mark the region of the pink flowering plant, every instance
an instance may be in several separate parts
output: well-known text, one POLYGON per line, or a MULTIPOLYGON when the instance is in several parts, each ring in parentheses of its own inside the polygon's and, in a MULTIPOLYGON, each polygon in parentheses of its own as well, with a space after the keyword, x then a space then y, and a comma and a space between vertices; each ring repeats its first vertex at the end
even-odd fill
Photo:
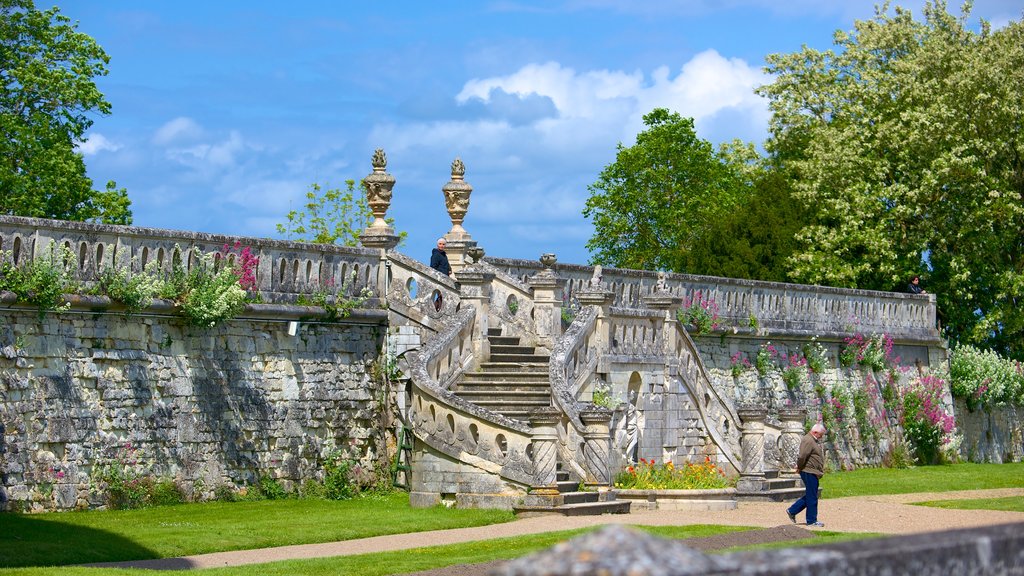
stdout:
POLYGON ((237 277, 240 287, 244 290, 249 291, 253 291, 257 289, 256 269, 259 263, 259 259, 253 252, 250 246, 242 246, 241 241, 236 241, 233 246, 225 243, 221 251, 221 255, 228 258, 233 261, 233 271, 237 277))
POLYGON ((905 436, 912 445, 919 461, 925 464, 939 463, 942 446, 951 440, 955 425, 954 417, 944 410, 942 403, 942 398, 945 388, 945 383, 942 379, 932 376, 923 376, 913 382, 903 394, 902 405, 903 412, 901 421, 905 436))
POLYGON ((96 466, 92 473, 93 486, 95 490, 105 493, 109 508, 114 509, 130 509, 144 507, 147 503, 152 481, 139 473, 138 449, 127 441, 123 446, 119 447, 114 457, 96 466))
POLYGON ((740 351, 738 351, 730 357, 730 368, 731 374, 734 378, 738 378, 745 371, 752 367, 750 360, 747 358, 746 354, 740 351))
POLYGON ((807 371, 808 360, 798 352, 792 352, 789 354, 784 354, 779 357, 782 363, 782 379, 788 390, 795 390, 799 389, 803 381, 804 375, 807 371))
POLYGON ((714 299, 703 295, 701 291, 697 292, 686 299, 683 308, 677 313, 677 317, 681 323, 692 325, 698 335, 707 333, 719 327, 718 316, 718 306, 714 299))

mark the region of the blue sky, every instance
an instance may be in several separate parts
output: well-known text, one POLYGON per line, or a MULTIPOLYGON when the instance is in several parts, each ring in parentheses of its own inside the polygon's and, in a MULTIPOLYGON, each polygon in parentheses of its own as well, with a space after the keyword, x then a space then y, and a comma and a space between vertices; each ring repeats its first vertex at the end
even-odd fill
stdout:
MULTIPOLYGON (((631 145, 647 111, 663 106, 695 120, 699 136, 715 143, 738 138, 759 143, 766 137, 767 107, 752 89, 770 80, 761 71, 767 54, 831 46, 833 32, 874 14, 873 2, 858 0, 638 0, 333 2, 76 0, 58 2, 62 13, 79 22, 79 30, 95 38, 111 58, 108 75, 97 82, 114 109, 110 116, 97 117, 82 150, 97 189, 112 179, 128 189, 137 226, 280 238, 275 229, 290 209, 301 207, 311 183, 337 187, 370 174, 373 149, 383 148, 396 183, 389 215, 409 238, 399 251, 425 262, 436 238, 451 228, 441 192, 456 156, 466 164, 466 179, 474 188, 464 226, 490 256, 534 259, 544 252, 556 252, 560 262, 586 263, 592 226, 582 215, 588 186, 615 157, 616 144, 631 145)), ((998 25, 1021 18, 1024 0, 977 0, 972 14, 998 25)), ((901 2, 918 15, 923 1, 901 2)))

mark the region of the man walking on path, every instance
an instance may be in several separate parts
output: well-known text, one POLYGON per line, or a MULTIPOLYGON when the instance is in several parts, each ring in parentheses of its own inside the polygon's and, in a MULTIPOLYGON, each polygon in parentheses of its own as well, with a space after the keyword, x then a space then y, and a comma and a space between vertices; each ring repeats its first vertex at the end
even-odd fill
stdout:
POLYGON ((806 522, 807 526, 821 527, 825 525, 817 520, 818 494, 819 479, 824 475, 824 455, 821 440, 827 430, 821 423, 816 423, 802 439, 800 444, 797 461, 797 468, 805 488, 805 494, 787 509, 787 514, 792 522, 796 523, 796 514, 806 509, 806 522))

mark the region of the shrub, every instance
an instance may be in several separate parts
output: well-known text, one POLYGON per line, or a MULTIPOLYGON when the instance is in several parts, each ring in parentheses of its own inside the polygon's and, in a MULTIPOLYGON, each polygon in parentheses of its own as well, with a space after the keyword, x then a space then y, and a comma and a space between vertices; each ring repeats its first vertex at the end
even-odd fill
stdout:
POLYGON ((815 374, 821 374, 828 366, 828 354, 824 347, 813 337, 810 342, 806 343, 803 347, 803 353, 806 360, 808 370, 815 374))
POLYGON ((782 379, 787 388, 792 391, 800 388, 803 378, 803 376, 807 369, 807 360, 798 353, 781 356, 781 360, 785 363, 782 372, 782 379))
POLYGON ((778 351, 771 342, 767 342, 761 345, 755 358, 755 366, 758 373, 761 377, 766 376, 775 366, 775 359, 778 355, 778 351))
POLYGON ((45 317, 46 312, 67 310, 71 305, 64 301, 64 294, 77 292, 78 285, 71 270, 75 261, 74 254, 65 246, 58 249, 52 241, 46 256, 32 259, 17 267, 9 263, 10 252, 0 253, 0 290, 6 290, 15 293, 19 301, 38 307, 40 319, 45 317))
POLYGON ((950 388, 953 395, 964 399, 970 409, 986 406, 1024 405, 1024 366, 1020 362, 1002 357, 994 351, 983 351, 971 346, 957 346, 952 355, 950 367, 950 388))
POLYGON ((641 459, 636 465, 630 466, 617 475, 614 484, 616 488, 627 489, 717 489, 729 487, 734 483, 720 468, 706 457, 704 463, 688 463, 677 469, 672 462, 659 464, 652 460, 641 459))
POLYGON ((597 406, 610 409, 614 409, 621 403, 621 399, 614 397, 612 391, 611 385, 600 380, 595 386, 592 397, 592 403, 597 406))
POLYGON ((239 500, 237 491, 233 485, 229 484, 220 484, 214 488, 214 500, 224 502, 233 502, 239 500))
POLYGON ((374 295, 369 288, 364 288, 357 294, 350 297, 345 297, 351 290, 351 283, 356 279, 354 274, 344 282, 340 289, 335 289, 336 285, 333 279, 328 279, 319 284, 310 297, 299 296, 297 304, 319 306, 327 312, 327 321, 336 321, 348 317, 352 311, 364 305, 367 300, 374 295))
POLYGON ((97 289, 108 296, 113 300, 119 302, 125 306, 127 315, 134 314, 151 305, 153 299, 164 291, 164 283, 160 278, 158 272, 159 263, 153 261, 148 264, 142 273, 132 275, 126 267, 112 268, 107 268, 102 271, 99 278, 97 289))
POLYGON ((265 474, 259 476, 257 488, 260 494, 264 499, 271 500, 278 500, 288 498, 289 494, 277 479, 265 474))
POLYGON ((104 493, 109 507, 113 509, 130 509, 143 507, 148 504, 153 481, 140 475, 138 471, 137 449, 129 442, 119 448, 114 458, 98 465, 93 470, 92 477, 95 489, 104 493))
POLYGON ((149 497, 149 503, 154 506, 159 506, 180 504, 186 501, 184 492, 178 484, 174 480, 168 479, 154 481, 149 497))

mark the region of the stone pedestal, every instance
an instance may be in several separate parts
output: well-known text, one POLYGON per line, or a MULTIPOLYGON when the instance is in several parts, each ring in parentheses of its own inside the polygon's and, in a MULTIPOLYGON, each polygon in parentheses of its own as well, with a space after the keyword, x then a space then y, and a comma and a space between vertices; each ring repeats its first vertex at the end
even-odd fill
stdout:
POLYGON ((528 284, 532 291, 532 296, 534 307, 534 319, 539 345, 552 350, 557 339, 561 332, 561 293, 564 286, 564 280, 559 279, 551 267, 554 263, 556 257, 552 254, 546 254, 541 257, 541 262, 545 264, 545 268, 528 279, 528 284))
POLYGON ((594 406, 580 412, 580 418, 585 427, 584 432, 584 455, 585 467, 591 477, 587 479, 587 483, 605 487, 611 483, 609 471, 610 439, 610 425, 612 413, 609 409, 594 406))
POLYGON ((471 267, 462 271, 457 277, 460 284, 460 298, 462 303, 473 306, 476 310, 472 341, 474 348, 474 358, 489 358, 489 341, 487 335, 492 282, 494 278, 494 274, 490 272, 485 272, 475 267, 471 267))
POLYGON ((529 420, 531 431, 532 452, 534 468, 534 480, 525 499, 524 504, 528 506, 557 506, 562 504, 563 498, 558 490, 556 473, 557 451, 557 432, 556 427, 560 414, 556 407, 536 408, 530 414, 529 420))
POLYGON ((742 424, 741 438, 742 462, 743 467, 737 486, 738 492, 758 492, 764 489, 766 482, 764 471, 764 427, 767 410, 762 407, 748 407, 741 407, 737 412, 742 424))
POLYGON ((780 458, 780 474, 793 476, 797 475, 797 460, 801 438, 804 433, 804 422, 806 415, 806 409, 801 407, 780 409, 779 416, 782 426, 779 448, 780 458))

